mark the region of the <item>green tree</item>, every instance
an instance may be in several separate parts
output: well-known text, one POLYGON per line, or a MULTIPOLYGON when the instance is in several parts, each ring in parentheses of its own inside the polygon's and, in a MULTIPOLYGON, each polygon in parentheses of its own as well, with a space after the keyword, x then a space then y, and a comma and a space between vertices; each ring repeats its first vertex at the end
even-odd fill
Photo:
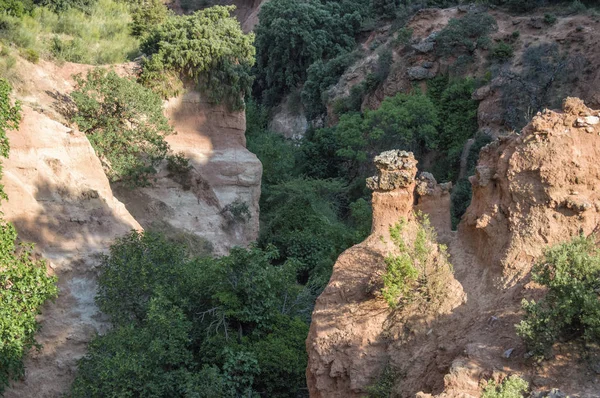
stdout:
POLYGON ((139 1, 131 1, 131 7, 132 21, 131 26, 132 34, 135 36, 143 36, 153 29, 156 26, 165 22, 169 16, 170 12, 162 0, 143 0, 139 1))
POLYGON ((175 397, 213 397, 256 396, 257 392, 275 397, 295 397, 303 387, 306 362, 304 343, 308 328, 304 314, 310 307, 306 290, 296 282, 297 263, 290 261, 275 266, 274 261, 279 255, 272 247, 265 250, 234 248, 229 255, 219 258, 189 258, 185 248, 168 241, 160 234, 134 231, 117 240, 104 260, 99 280, 98 304, 102 311, 109 315, 115 327, 105 335, 97 337, 90 345, 89 353, 79 362, 79 371, 70 393, 75 397, 132 396, 175 397))
POLYGON ((132 185, 145 185, 149 183, 148 176, 156 172, 155 166, 165 158, 170 148, 164 138, 173 131, 162 111, 162 101, 159 96, 130 79, 119 77, 115 72, 102 69, 96 69, 88 72, 85 78, 80 75, 75 75, 76 87, 71 96, 77 108, 73 120, 86 135, 102 161, 109 179, 113 181, 124 181, 132 185))
POLYGON ((266 3, 262 6, 259 16, 260 22, 256 29, 257 67, 257 88, 261 93, 263 102, 269 106, 277 103, 282 96, 305 81, 308 67, 316 61, 333 58, 353 48, 355 43, 354 36, 358 30, 362 19, 361 14, 355 7, 343 8, 340 3, 331 1, 326 3, 308 1, 274 0, 266 3))
POLYGON ((587 237, 581 236, 575 238, 570 242, 557 245, 546 251, 543 259, 534 265, 532 272, 533 280, 549 289, 544 298, 538 302, 523 300, 523 307, 525 314, 524 319, 516 326, 518 334, 523 337, 529 348, 537 355, 546 355, 553 344, 560 338, 570 338, 583 337, 584 341, 590 343, 600 343, 600 302, 597 297, 600 286, 600 253, 596 245, 594 236, 587 237))
MULTIPOLYGON (((187 16, 171 16, 163 23, 152 29, 141 44, 142 52, 149 57, 144 63, 140 81, 147 86, 159 86, 164 83, 165 72, 171 72, 180 76, 185 80, 191 80, 207 93, 211 101, 217 103, 223 101, 236 110, 243 107, 243 96, 248 94, 252 84, 250 68, 254 63, 255 49, 253 45, 254 34, 243 34, 238 21, 229 14, 234 10, 234 6, 214 6, 187 16)), ((172 90, 166 89, 164 94, 174 94, 172 90)))

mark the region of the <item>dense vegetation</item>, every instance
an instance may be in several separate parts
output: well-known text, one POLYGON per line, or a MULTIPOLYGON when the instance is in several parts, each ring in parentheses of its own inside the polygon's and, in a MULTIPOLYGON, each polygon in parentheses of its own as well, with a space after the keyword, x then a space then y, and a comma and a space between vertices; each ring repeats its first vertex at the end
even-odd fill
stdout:
POLYGON ((165 78, 165 73, 175 73, 185 80, 193 81, 209 96, 209 100, 215 103, 225 101, 233 108, 238 109, 243 107, 243 96, 249 93, 253 79, 249 73, 254 61, 255 49, 253 45, 254 34, 243 34, 238 23, 230 14, 234 7, 215 6, 187 16, 169 17, 161 24, 150 30, 142 43, 141 50, 149 57, 144 63, 140 79, 142 83, 159 91, 166 97, 177 93, 165 78))
POLYGON ((532 270, 533 280, 547 288, 547 293, 539 302, 523 300, 523 306, 525 313, 524 319, 517 326, 517 333, 524 338, 529 349, 536 355, 545 355, 549 353, 552 345, 560 339, 582 338, 586 344, 600 344, 600 305, 598 299, 598 291, 600 287, 600 254, 594 235, 588 237, 580 236, 567 243, 559 244, 546 251, 544 258, 535 265, 532 270))
MULTIPOLYGON (((16 244, 17 234, 14 226, 0 218, 0 395, 11 381, 24 376, 23 356, 32 348, 38 346, 34 338, 34 333, 39 329, 36 317, 45 301, 57 295, 56 277, 48 277, 45 261, 37 259, 33 252, 32 245, 16 244)), ((17 128, 20 120, 20 104, 11 104, 10 96, 11 88, 6 79, 0 79, 0 156, 7 158, 9 151, 9 144, 6 131, 17 128)), ((0 198, 7 199, 6 195, 0 186, 0 198)))
POLYGON ((158 95, 140 85, 131 79, 119 77, 115 72, 102 69, 96 69, 87 73, 86 78, 80 75, 74 76, 77 85, 71 96, 76 106, 73 120, 86 135, 102 161, 108 177, 113 181, 123 180, 133 185, 148 185, 148 175, 155 173, 155 166, 166 158, 169 148, 164 138, 173 131, 162 111, 162 100, 158 95))
POLYGON ((187 256, 185 247, 171 242, 156 234, 133 232, 115 242, 105 259, 99 281, 98 306, 109 316, 115 326, 107 334, 96 338, 90 345, 89 353, 80 361, 78 374, 71 391, 72 397, 139 396, 168 397, 222 397, 245 396, 286 397, 303 395, 305 359, 304 342, 307 332, 311 298, 310 292, 295 281, 299 263, 291 260, 275 265, 279 253, 272 247, 265 248, 234 249, 228 256, 217 258, 187 256))

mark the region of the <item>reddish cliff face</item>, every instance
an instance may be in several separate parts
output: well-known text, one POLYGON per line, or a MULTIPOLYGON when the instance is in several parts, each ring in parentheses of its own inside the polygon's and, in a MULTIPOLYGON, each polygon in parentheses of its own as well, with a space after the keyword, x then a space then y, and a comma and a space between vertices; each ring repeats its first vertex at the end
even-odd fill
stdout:
POLYGON ((535 117, 520 135, 504 137, 484 148, 481 152, 475 176, 471 177, 473 189, 473 199, 460 226, 460 237, 472 246, 481 262, 502 271, 504 283, 514 283, 529 271, 533 260, 540 255, 545 247, 566 240, 580 233, 589 234, 597 229, 600 221, 600 193, 597 188, 600 177, 600 131, 599 112, 587 108, 580 99, 568 98, 564 104, 564 113, 547 111, 535 117))
MULTIPOLYGON (((442 282, 446 287, 442 304, 433 308, 421 306, 423 318, 415 322, 406 315, 417 308, 409 306, 401 310, 393 311, 379 293, 381 286, 381 277, 386 270, 385 257, 394 252, 394 247, 390 242, 390 227, 402 220, 406 222, 403 238, 408 242, 416 233, 417 224, 413 209, 416 167, 417 163, 412 154, 402 151, 388 151, 374 159, 379 174, 366 182, 373 191, 373 233, 363 242, 345 251, 336 262, 330 282, 316 302, 306 347, 309 355, 307 377, 311 397, 363 397, 367 387, 375 382, 389 362, 395 360, 389 356, 392 342, 402 339, 409 339, 414 330, 423 330, 435 315, 448 312, 462 301, 462 289, 449 273, 442 282)), ((434 244, 431 248, 432 261, 437 264, 445 264, 445 258, 434 244)))
MULTIPOLYGON (((392 183, 386 192, 382 183, 399 181, 415 175, 411 168, 390 172, 386 165, 378 165, 381 177, 373 180, 374 232, 367 240, 343 253, 336 263, 330 283, 316 303, 307 344, 309 359, 307 375, 311 397, 356 397, 365 395, 366 386, 377 381, 387 364, 393 377, 392 395, 402 397, 479 397, 483 380, 499 379, 516 373, 527 380, 535 393, 557 388, 570 396, 597 397, 600 386, 597 373, 589 366, 590 354, 574 344, 558 343, 554 346, 555 357, 533 367, 522 340, 516 335, 514 326, 521 318, 521 299, 541 296, 540 287, 530 282, 529 274, 532 263, 549 245, 565 241, 581 233, 593 233, 600 222, 600 199, 597 184, 600 177, 600 113, 587 108, 581 100, 570 98, 564 102, 563 112, 547 111, 536 116, 520 135, 514 134, 495 142, 482 149, 476 175, 472 177, 473 200, 456 233, 447 233, 448 250, 456 279, 446 278, 443 285, 447 295, 438 311, 426 311, 422 308, 405 308, 403 316, 395 316, 372 288, 384 271, 383 257, 392 249, 386 242, 386 230, 396 217, 411 217, 413 181, 398 187, 392 183)), ((420 197, 424 210, 440 215, 443 201, 439 185, 427 190, 428 178, 422 178, 417 191, 441 194, 420 197)), ((436 228, 443 230, 444 222, 438 222, 436 228)))

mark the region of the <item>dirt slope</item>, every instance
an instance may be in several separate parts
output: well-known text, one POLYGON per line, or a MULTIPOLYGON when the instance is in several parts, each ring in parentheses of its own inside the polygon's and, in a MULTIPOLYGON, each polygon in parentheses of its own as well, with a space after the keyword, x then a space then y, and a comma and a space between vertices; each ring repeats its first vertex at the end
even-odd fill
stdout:
MULTIPOLYGON (((600 204, 596 187, 600 171, 597 161, 600 149, 600 112, 587 109, 579 99, 569 99, 565 104, 563 113, 548 111, 535 117, 519 136, 514 134, 484 148, 475 176, 471 178, 474 192, 473 200, 456 233, 448 235, 449 254, 459 288, 448 288, 449 294, 464 292, 464 301, 433 317, 417 309, 403 319, 384 323, 389 310, 382 300, 365 293, 365 281, 380 276, 386 249, 375 236, 341 254, 329 284, 317 301, 307 345, 309 356, 307 372, 311 396, 364 397, 367 386, 376 382, 388 360, 395 375, 393 397, 480 397, 482 383, 491 378, 499 380, 509 374, 519 374, 531 383, 532 390, 541 392, 557 388, 572 397, 590 398, 600 396, 600 377, 591 365, 600 359, 573 343, 556 343, 552 359, 536 365, 527 359, 526 350, 514 327, 521 317, 520 303, 523 298, 539 297, 542 291, 528 280, 531 265, 547 245, 567 240, 581 232, 588 234, 596 229, 600 220, 600 204), (360 344, 360 335, 378 336, 377 345, 360 344)), ((412 187, 408 187, 403 199, 396 198, 385 204, 379 199, 380 193, 374 192, 374 222, 379 226, 378 213, 392 218, 409 210, 408 200, 412 187), (396 215, 384 209, 399 209, 396 215)))

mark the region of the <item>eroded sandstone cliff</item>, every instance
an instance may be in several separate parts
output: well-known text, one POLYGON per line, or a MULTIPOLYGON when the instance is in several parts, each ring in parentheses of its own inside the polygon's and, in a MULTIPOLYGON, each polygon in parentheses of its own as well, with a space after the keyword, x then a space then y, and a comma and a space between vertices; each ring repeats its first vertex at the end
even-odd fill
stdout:
MULTIPOLYGON (((5 393, 5 397, 60 397, 67 391, 74 376, 77 360, 85 354, 87 344, 96 333, 102 333, 109 326, 94 302, 99 255, 104 254, 115 239, 133 229, 150 228, 208 242, 216 254, 223 254, 234 245, 244 245, 256 238, 258 231, 258 202, 260 191, 261 163, 245 147, 245 119, 242 113, 231 113, 220 107, 213 107, 202 101, 198 93, 190 93, 169 102, 165 109, 178 133, 168 138, 174 152, 183 152, 190 160, 192 170, 183 178, 173 175, 163 166, 153 187, 135 190, 120 187, 115 194, 87 137, 73 126, 68 126, 64 108, 70 106, 68 95, 73 88, 72 74, 86 72, 90 66, 67 63, 60 66, 46 61, 34 64, 18 58, 19 76, 14 83, 17 99, 23 103, 23 117, 19 130, 9 133, 10 157, 3 161, 4 175, 2 180, 9 200, 1 204, 6 220, 14 223, 21 239, 35 244, 37 253, 48 261, 49 272, 58 276, 59 296, 55 301, 46 305, 40 318, 41 328, 36 338, 44 346, 41 351, 32 351, 26 360, 26 372, 24 380, 13 384, 5 393), (232 222, 223 208, 236 200, 248 207, 250 220, 232 222)), ((133 64, 117 66, 118 74, 125 75, 132 73, 133 64)))

